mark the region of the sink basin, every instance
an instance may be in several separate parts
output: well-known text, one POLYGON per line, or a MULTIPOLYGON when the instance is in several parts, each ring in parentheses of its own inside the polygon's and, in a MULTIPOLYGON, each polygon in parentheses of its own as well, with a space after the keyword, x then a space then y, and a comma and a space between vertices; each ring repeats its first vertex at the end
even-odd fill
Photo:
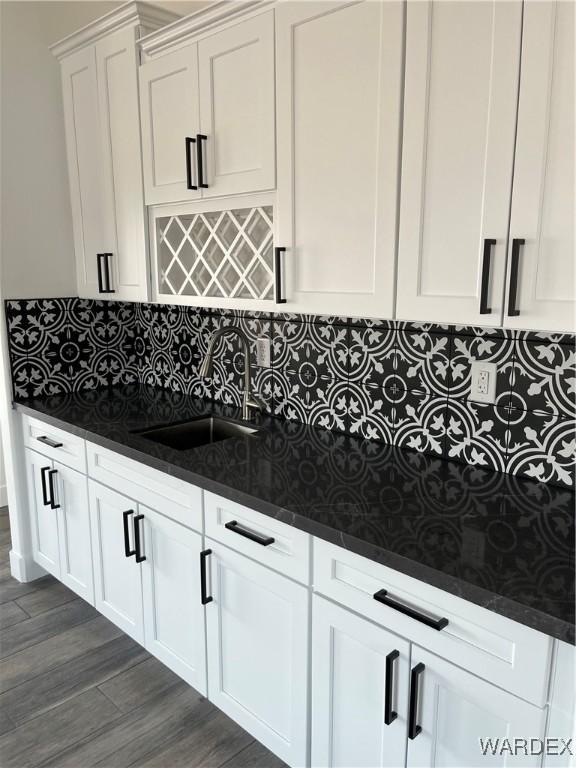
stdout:
POLYGON ((259 430, 255 428, 213 417, 203 417, 184 423, 160 427, 141 431, 137 433, 145 438, 177 450, 185 450, 235 437, 251 435, 259 430))

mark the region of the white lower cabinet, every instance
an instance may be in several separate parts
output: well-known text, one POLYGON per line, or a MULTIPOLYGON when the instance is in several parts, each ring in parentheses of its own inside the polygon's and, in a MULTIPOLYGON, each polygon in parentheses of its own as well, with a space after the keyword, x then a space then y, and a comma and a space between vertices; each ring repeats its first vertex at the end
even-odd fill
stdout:
POLYGON ((316 768, 327 766, 345 768, 356 766, 366 768, 397 768, 405 764, 406 750, 408 698, 407 684, 410 655, 410 642, 316 595, 313 600, 312 685, 312 766, 316 768))
POLYGON ((144 638, 143 605, 140 567, 135 562, 135 555, 129 555, 128 551, 134 551, 133 531, 132 524, 137 511, 137 504, 124 496, 89 480, 89 487, 92 534, 94 553, 95 607, 104 615, 134 639, 143 644, 144 638), (125 519, 127 524, 126 533, 124 527, 125 519))
POLYGON ((206 694, 205 636, 204 613, 200 598, 198 565, 202 542, 201 535, 126 497, 91 480, 89 484, 92 529, 94 548, 96 608, 200 692, 206 694))
POLYGON ((307 765, 308 720, 307 709, 308 666, 308 616, 309 592, 307 588, 207 538, 207 546, 211 553, 206 560, 208 602, 206 606, 208 659, 209 699, 282 759, 292 766, 307 765))
POLYGON ((26 449, 31 517, 33 549, 36 562, 88 602, 94 603, 91 541, 86 477, 82 474, 29 449, 26 449))
POLYGON ((53 468, 53 462, 45 457, 33 451, 25 449, 27 465, 28 489, 32 535, 33 552, 36 562, 54 576, 60 579, 60 563, 58 539, 58 525, 57 514, 51 507, 48 492, 48 474, 53 468))
POLYGON ((546 711, 528 703, 473 675, 413 645, 411 664, 411 696, 414 700, 413 733, 409 730, 407 766, 420 766, 424 768, 474 768, 478 766, 507 766, 511 765, 540 766, 542 757, 525 755, 521 746, 516 757, 512 757, 504 741, 508 738, 510 747, 514 748, 514 739, 541 739, 544 734, 546 711), (489 748, 485 756, 482 751, 481 740, 492 739, 492 746, 499 740, 495 756, 489 748))
POLYGON ((54 502, 58 505, 58 511, 60 570, 60 579, 66 586, 88 602, 94 605, 94 591, 90 519, 86 476, 64 465, 54 462, 55 475, 53 485, 54 502))
POLYGON ((148 650, 201 693, 206 695, 206 654, 204 609, 200 597, 200 580, 199 559, 202 548, 202 536, 143 506, 139 506, 139 514, 143 515, 144 528, 143 555, 147 558, 142 564, 145 644, 148 650))

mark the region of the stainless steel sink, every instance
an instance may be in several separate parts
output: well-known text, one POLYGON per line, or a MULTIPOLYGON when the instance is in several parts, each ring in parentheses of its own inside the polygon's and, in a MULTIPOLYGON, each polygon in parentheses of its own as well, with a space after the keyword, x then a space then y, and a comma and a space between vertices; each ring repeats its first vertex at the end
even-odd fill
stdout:
POLYGON ((185 450, 236 437, 246 436, 256 433, 258 429, 241 424, 213 417, 202 417, 188 422, 140 431, 136 433, 153 441, 177 450, 185 450))

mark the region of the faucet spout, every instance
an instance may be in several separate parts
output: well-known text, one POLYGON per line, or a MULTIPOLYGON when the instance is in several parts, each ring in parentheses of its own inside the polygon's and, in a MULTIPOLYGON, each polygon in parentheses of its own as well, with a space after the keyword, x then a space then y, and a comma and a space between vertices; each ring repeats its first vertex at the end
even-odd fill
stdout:
POLYGON ((213 373, 213 361, 215 345, 220 338, 225 335, 230 334, 236 335, 241 340, 244 351, 244 383, 243 404, 242 411, 243 419, 250 419, 251 411, 264 409, 264 404, 251 390, 251 370, 250 347, 249 339, 241 329, 234 326, 229 326, 221 328, 214 332, 210 339, 205 357, 199 371, 199 375, 204 378, 211 378, 213 373))

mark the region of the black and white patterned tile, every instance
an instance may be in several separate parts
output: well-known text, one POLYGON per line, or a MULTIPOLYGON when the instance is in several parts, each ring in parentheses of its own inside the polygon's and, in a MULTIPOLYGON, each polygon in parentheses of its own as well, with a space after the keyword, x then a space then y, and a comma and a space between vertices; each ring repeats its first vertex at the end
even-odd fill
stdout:
POLYGON ((501 408, 494 405, 448 399, 445 452, 446 458, 503 472, 506 466, 507 442, 508 408, 501 408))
POLYGON ((344 381, 348 379, 348 344, 349 328, 344 325, 323 323, 295 322, 291 320, 273 321, 272 359, 273 367, 278 370, 282 369, 297 376, 304 377, 308 375, 344 381))
POLYGON ((448 331, 439 332, 430 330, 425 326, 418 330, 414 329, 414 324, 410 324, 409 328, 399 329, 397 333, 396 356, 396 372, 408 390, 424 392, 437 396, 447 396, 449 391, 450 375, 449 365, 450 355, 450 335, 448 331))
POLYGON ((370 326, 355 325, 350 328, 348 344, 349 376, 350 381, 382 388, 403 385, 396 373, 396 331, 392 328, 378 325, 370 326))
POLYGON ((352 435, 392 444, 394 436, 395 405, 397 400, 395 390, 363 385, 356 382, 350 382, 349 389, 349 430, 352 435))
POLYGON ((281 370, 275 370, 273 376, 273 401, 274 415, 289 420, 293 420, 325 429, 341 431, 348 431, 348 413, 347 404, 348 386, 346 382, 336 381, 321 377, 309 377, 305 375, 294 374, 281 370))
POLYGON ((550 341, 537 341, 518 339, 516 343, 516 351, 513 371, 514 375, 512 405, 522 410, 549 413, 568 418, 574 415, 576 395, 576 350, 573 346, 550 341))
POLYGON ((576 421, 572 419, 563 419, 551 414, 537 413, 509 408, 509 441, 507 459, 505 470, 511 474, 524 475, 539 481, 552 483, 570 488, 575 488, 576 456, 576 421))
POLYGON ((424 392, 412 392, 404 391, 395 406, 395 429, 393 443, 396 447, 408 448, 419 452, 441 456, 443 454, 446 435, 447 405, 446 397, 431 394, 424 392))

